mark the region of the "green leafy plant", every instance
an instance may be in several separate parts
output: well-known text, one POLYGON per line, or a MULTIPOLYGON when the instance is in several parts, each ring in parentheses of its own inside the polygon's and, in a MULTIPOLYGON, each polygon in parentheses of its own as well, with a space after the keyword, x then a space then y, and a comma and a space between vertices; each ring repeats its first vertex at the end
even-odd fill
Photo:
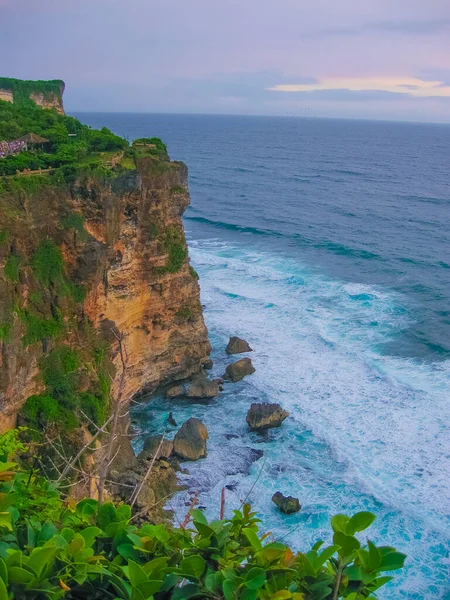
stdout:
POLYGON ((201 509, 190 510, 190 528, 148 524, 139 527, 132 523, 132 510, 128 505, 100 504, 89 497, 76 504, 64 504, 56 487, 37 474, 18 471, 13 463, 0 463, 0 598, 82 598, 89 600, 112 598, 127 600, 178 600, 191 598, 225 600, 333 600, 340 598, 359 600, 376 597, 375 592, 392 579, 384 574, 403 568, 405 555, 390 547, 376 546, 370 540, 364 546, 355 534, 367 529, 376 517, 365 511, 352 516, 338 515, 332 519, 333 545, 326 547, 319 541, 307 553, 294 552, 284 544, 258 532, 259 519, 247 503, 229 519, 208 522, 201 509), (10 474, 1 479, 2 470, 10 474))

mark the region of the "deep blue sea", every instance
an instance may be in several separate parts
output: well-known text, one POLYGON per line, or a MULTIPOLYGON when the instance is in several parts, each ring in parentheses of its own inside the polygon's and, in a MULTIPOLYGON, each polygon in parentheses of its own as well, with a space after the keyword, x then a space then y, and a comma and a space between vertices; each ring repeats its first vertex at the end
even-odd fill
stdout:
MULTIPOLYGON (((215 375, 221 375, 228 360, 223 350, 230 335, 238 335, 250 341, 256 373, 237 385, 228 384, 219 398, 210 404, 180 402, 169 405, 178 423, 192 415, 204 419, 210 434, 208 458, 188 465, 189 475, 182 476, 189 488, 200 492, 200 502, 210 517, 218 517, 221 487, 227 486, 227 512, 237 507, 255 483, 250 499, 273 535, 303 550, 320 538, 330 540, 329 518, 332 514, 368 509, 379 515, 369 534, 375 541, 392 544, 409 556, 405 572, 379 596, 385 600, 450 598, 450 126, 399 123, 285 118, 125 114, 81 114, 79 118, 96 127, 104 125, 129 138, 157 135, 167 143, 171 157, 185 161, 189 167, 192 205, 184 215, 192 262, 199 273, 205 316, 214 349, 215 375), (282 427, 262 437, 247 430, 245 415, 252 401, 280 402, 291 414, 282 427), (277 490, 300 497, 302 509, 298 515, 284 516, 276 511, 270 497, 277 490), (255 449, 265 453, 258 461, 255 449)), ((136 411, 140 431, 153 432, 163 427, 169 408, 166 400, 156 400, 136 411)), ((184 518, 187 492, 179 493, 169 505, 184 518)))

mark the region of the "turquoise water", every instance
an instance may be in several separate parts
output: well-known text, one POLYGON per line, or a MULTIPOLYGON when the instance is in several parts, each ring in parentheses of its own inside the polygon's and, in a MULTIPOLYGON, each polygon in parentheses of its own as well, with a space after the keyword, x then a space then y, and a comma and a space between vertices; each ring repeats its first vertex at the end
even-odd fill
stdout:
MULTIPOLYGON (((188 465, 189 474, 182 476, 189 488, 200 492, 200 503, 211 518, 218 516, 221 487, 227 486, 227 511, 237 507, 255 483, 250 498, 270 531, 302 550, 319 538, 329 539, 328 520, 333 513, 370 509, 378 515, 370 537, 393 545, 408 554, 407 569, 380 597, 386 600, 449 598, 450 500, 450 188, 449 184, 450 128, 444 126, 273 118, 82 114, 88 123, 108 126, 128 136, 159 135, 167 141, 172 157, 189 163, 192 203, 185 218, 192 262, 199 273, 206 320, 213 344, 214 375, 222 375, 227 359, 223 350, 230 335, 237 334, 251 342, 256 373, 237 385, 228 384, 219 399, 207 404, 157 400, 138 409, 134 415, 143 433, 157 431, 164 425, 170 407, 179 423, 192 415, 204 420, 210 433, 208 458, 188 465), (244 419, 251 401, 280 402, 291 414, 282 427, 263 436, 248 432, 244 419), (287 517, 277 512, 269 499, 276 490, 299 497, 303 507, 299 514, 287 517)), ((179 493, 169 505, 184 518, 188 493, 179 493)))

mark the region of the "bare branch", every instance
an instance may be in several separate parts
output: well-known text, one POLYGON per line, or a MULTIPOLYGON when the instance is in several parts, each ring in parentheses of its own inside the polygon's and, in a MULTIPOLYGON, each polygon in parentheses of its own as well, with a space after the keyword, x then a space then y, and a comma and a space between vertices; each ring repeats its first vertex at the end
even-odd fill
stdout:
POLYGON ((66 466, 60 476, 58 481, 68 474, 69 472, 87 449, 103 431, 103 428, 106 427, 113 418, 112 415, 97 432, 93 435, 92 439, 87 442, 80 450, 72 460, 66 466))
MULTIPOLYGON (((112 416, 112 422, 108 447, 100 472, 100 474, 97 485, 98 491, 98 500, 101 504, 103 497, 105 483, 110 465, 111 465, 114 448, 115 439, 120 416, 120 411, 125 383, 128 358, 128 354, 125 346, 123 342, 123 334, 118 335, 113 329, 113 333, 117 340, 119 345, 119 349, 122 366, 122 372, 120 378, 118 392, 115 401, 112 416)), ((126 412, 122 417, 126 415, 126 412)))
POLYGON ((134 505, 143 487, 150 475, 161 448, 164 441, 164 435, 162 435, 160 442, 149 466, 142 480, 135 490, 131 498, 131 507, 133 508, 134 505))

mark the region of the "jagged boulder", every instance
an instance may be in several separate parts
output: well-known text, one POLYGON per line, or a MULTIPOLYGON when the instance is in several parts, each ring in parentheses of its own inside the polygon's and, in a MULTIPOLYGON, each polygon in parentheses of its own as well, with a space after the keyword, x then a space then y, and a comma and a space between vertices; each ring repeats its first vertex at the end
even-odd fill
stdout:
POLYGON ((231 364, 226 367, 226 372, 224 376, 225 379, 229 379, 235 383, 241 380, 246 376, 251 374, 255 372, 255 368, 253 367, 252 362, 250 358, 243 358, 234 363, 231 364))
POLYGON ((246 419, 249 426, 253 430, 262 430, 270 428, 279 427, 282 423, 290 414, 282 408, 279 404, 259 403, 253 403, 248 411, 246 419))
POLYGON ((246 340, 240 338, 236 336, 231 336, 226 349, 226 353, 230 355, 235 354, 248 352, 252 352, 252 349, 246 340))
POLYGON ((192 417, 183 424, 175 436, 173 449, 176 455, 185 460, 196 460, 207 456, 207 452, 206 441, 209 437, 207 429, 203 422, 198 419, 192 417))
POLYGON ((272 496, 272 500, 281 512, 285 514, 291 514, 299 512, 301 508, 300 504, 299 499, 291 496, 284 496, 281 492, 278 491, 272 496))
MULTIPOLYGON (((162 437, 161 435, 155 435, 157 436, 152 436, 146 439, 144 442, 143 452, 145 452, 153 457, 157 453, 156 459, 160 459, 162 458, 166 459, 170 457, 173 451, 173 440, 164 439, 161 443, 162 437)), ((138 457, 141 458, 141 455, 138 457)))
POLYGON ((193 380, 186 385, 185 392, 185 397, 193 399, 201 399, 214 398, 218 396, 219 392, 219 384, 215 381, 210 380, 206 378, 199 377, 193 380))

